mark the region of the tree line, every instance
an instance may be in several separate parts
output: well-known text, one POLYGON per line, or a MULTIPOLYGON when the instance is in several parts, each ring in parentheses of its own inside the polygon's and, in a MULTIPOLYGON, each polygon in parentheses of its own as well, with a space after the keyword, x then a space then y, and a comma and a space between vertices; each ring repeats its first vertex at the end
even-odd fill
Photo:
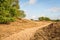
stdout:
POLYGON ((48 17, 39 17, 38 19, 41 21, 45 20, 46 21, 52 21, 59 22, 60 20, 60 19, 51 19, 48 17))
MULTIPOLYGON (((41 16, 43 17, 38 17, 38 20, 36 21, 51 21, 56 22, 60 22, 60 19, 50 19, 49 17, 45 17, 41 16)), ((33 20, 35 19, 30 19, 33 20)))

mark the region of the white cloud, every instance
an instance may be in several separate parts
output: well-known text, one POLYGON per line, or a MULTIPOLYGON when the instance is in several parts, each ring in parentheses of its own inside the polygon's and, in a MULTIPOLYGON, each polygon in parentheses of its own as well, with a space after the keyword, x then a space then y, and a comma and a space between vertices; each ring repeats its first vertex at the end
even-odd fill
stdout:
POLYGON ((60 8, 56 7, 52 7, 54 8, 50 8, 46 11, 55 12, 53 13, 57 12, 60 12, 60 8))
POLYGON ((37 1, 38 0, 29 0, 29 4, 35 4, 37 1))

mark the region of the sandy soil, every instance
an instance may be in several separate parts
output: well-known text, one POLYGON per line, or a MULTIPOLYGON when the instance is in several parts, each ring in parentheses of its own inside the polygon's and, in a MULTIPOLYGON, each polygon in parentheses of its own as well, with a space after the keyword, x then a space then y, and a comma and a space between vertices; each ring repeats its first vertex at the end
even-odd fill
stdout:
POLYGON ((30 39, 34 34, 36 31, 37 30, 40 28, 44 27, 52 23, 47 23, 47 24, 39 26, 39 27, 27 28, 19 32, 8 37, 3 39, 4 40, 30 40, 30 39))
POLYGON ((10 24, 0 24, 0 40, 10 36, 11 35, 15 34, 16 33, 20 32, 20 31, 25 29, 28 28, 38 27, 42 25, 46 25, 46 24, 51 22, 42 21, 36 22, 38 21, 34 21, 23 19, 22 20, 18 20, 14 22, 13 22, 10 24))

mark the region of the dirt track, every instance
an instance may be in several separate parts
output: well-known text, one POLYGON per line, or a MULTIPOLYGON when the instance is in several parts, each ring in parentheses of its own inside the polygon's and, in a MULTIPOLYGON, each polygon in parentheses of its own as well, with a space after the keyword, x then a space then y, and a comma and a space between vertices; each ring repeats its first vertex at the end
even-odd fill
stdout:
POLYGON ((52 23, 48 23, 48 24, 40 26, 40 27, 28 28, 23 30, 18 33, 11 35, 11 36, 4 39, 2 40, 30 40, 30 39, 34 34, 36 31, 37 30, 40 28, 44 27, 52 23))

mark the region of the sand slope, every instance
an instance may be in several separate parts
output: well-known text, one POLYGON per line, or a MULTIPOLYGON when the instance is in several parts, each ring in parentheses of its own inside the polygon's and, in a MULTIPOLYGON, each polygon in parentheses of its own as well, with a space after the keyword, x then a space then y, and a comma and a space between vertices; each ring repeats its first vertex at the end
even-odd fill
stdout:
POLYGON ((39 27, 28 28, 23 30, 18 33, 12 35, 4 39, 1 40, 30 40, 30 39, 35 33, 37 29, 38 31, 38 29, 46 26, 52 23, 47 23, 47 24, 39 26, 39 27))

